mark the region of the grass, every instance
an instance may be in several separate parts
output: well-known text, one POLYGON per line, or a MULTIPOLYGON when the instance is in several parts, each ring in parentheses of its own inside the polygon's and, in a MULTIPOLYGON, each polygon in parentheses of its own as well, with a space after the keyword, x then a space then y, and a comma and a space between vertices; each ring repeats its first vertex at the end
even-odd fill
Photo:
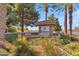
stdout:
MULTIPOLYGON (((41 37, 39 38, 30 38, 30 40, 27 39, 27 41, 25 37, 24 36, 23 41, 19 35, 19 37, 16 41, 15 39, 15 44, 12 43, 11 45, 11 43, 7 45, 8 49, 9 49, 9 53, 11 53, 11 55, 26 56, 24 55, 31 56, 58 56, 63 55, 63 53, 59 47, 61 47, 70 54, 76 56, 74 55, 79 55, 79 45, 78 47, 79 44, 77 40, 79 39, 74 38, 72 39, 76 39, 74 43, 74 41, 69 41, 69 43, 67 43, 66 42, 66 41, 62 41, 64 43, 66 43, 66 44, 63 45, 60 41, 62 40, 59 38, 59 39, 53 36, 54 37, 46 38, 41 37)), ((68 40, 67 38, 68 38, 70 37, 65 38, 67 37, 66 36, 62 38, 62 39, 66 40, 64 39, 67 39, 67 41, 68 42, 68 40)))
POLYGON ((10 54, 4 49, 0 48, 0 56, 6 56, 10 54))
POLYGON ((61 50, 58 51, 58 52, 56 52, 57 50, 56 48, 58 48, 58 46, 60 46, 61 44, 58 43, 56 40, 56 38, 53 37, 52 38, 38 38, 39 39, 31 40, 31 41, 27 42, 30 49, 31 49, 36 52, 37 55, 47 55, 47 56, 52 56, 52 55, 60 55, 61 53, 59 51, 61 50), (59 52, 59 53, 58 52, 59 52))
POLYGON ((71 43, 64 46, 65 51, 66 51, 72 55, 75 56, 79 56, 79 42, 71 42, 71 43))
POLYGON ((9 51, 10 55, 14 55, 23 56, 27 55, 28 56, 57 56, 62 55, 62 52, 59 47, 62 45, 57 41, 57 38, 53 37, 49 38, 38 38, 32 39, 28 41, 29 40, 25 40, 25 41, 20 39, 20 38, 14 42, 17 44, 11 45, 11 43, 6 45, 6 48, 10 50, 9 51))
POLYGON ((9 51, 12 55, 24 56, 27 55, 27 56, 46 56, 47 55, 47 56, 52 56, 52 55, 60 55, 61 53, 59 51, 61 50, 58 50, 58 46, 60 46, 60 44, 57 42, 56 38, 52 37, 52 38, 36 38, 36 39, 33 39, 28 41, 26 40, 24 42, 23 40, 19 40, 19 41, 17 40, 15 45, 12 45, 12 46, 9 44, 9 45, 7 45, 8 49, 9 49, 9 51), (58 51, 57 50, 58 50, 58 51), (58 52, 59 52, 59 53, 58 52))

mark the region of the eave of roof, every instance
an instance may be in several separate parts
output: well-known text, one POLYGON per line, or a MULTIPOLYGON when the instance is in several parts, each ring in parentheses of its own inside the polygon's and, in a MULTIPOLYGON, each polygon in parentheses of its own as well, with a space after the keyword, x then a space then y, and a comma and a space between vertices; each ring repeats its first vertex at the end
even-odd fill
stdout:
POLYGON ((55 25, 55 22, 54 21, 46 20, 48 21, 44 21, 36 22, 35 25, 38 26, 44 26, 47 25, 45 26, 50 25, 55 25))

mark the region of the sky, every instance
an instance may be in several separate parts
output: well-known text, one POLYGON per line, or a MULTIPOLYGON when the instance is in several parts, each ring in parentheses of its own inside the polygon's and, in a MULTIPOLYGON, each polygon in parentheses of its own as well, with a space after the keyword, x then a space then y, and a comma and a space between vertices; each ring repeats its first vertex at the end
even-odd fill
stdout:
MULTIPOLYGON (((63 29, 64 26, 64 11, 63 11, 58 14, 58 13, 51 11, 51 8, 49 8, 49 10, 48 10, 48 17, 49 15, 54 14, 56 18, 58 18, 59 23, 60 23, 61 27, 63 29)), ((79 9, 77 8, 77 10, 73 12, 73 24, 72 24, 73 29, 75 29, 75 27, 78 27, 79 26, 79 9)), ((39 11, 40 17, 39 17, 39 21, 44 21, 45 20, 45 11, 44 11, 44 8, 41 8, 41 10, 40 9, 38 9, 38 4, 36 5, 36 7, 35 7, 37 11, 39 11)), ((38 30, 38 27, 28 27, 29 29, 31 29, 31 30, 38 30)), ((69 30, 69 17, 68 17, 67 25, 69 30)), ((77 7, 74 5, 74 7, 77 7)), ((68 13, 68 12, 67 13, 68 13)), ((69 16, 69 15, 68 15, 69 16)))

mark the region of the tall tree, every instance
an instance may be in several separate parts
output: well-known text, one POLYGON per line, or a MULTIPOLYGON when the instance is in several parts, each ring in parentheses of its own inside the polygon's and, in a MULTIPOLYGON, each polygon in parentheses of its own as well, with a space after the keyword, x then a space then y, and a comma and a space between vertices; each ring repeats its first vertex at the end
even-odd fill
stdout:
MULTIPOLYGON (((54 5, 54 9, 55 11, 61 13, 59 12, 64 11, 64 34, 67 35, 67 10, 68 4, 66 3, 58 3, 56 4, 52 4, 54 5)), ((52 6, 52 8, 53 8, 53 7, 52 6)))
POLYGON ((61 31, 61 27, 59 23, 58 18, 56 18, 54 14, 50 14, 52 15, 48 16, 48 20, 52 20, 55 24, 55 31, 61 31))
POLYGON ((45 8, 45 14, 46 12, 45 16, 45 20, 47 20, 48 8, 48 4, 46 4, 48 3, 44 4, 45 8))
MULTIPOLYGON (((20 20, 21 26, 21 32, 24 32, 24 26, 26 22, 26 25, 32 25, 33 24, 38 20, 39 16, 38 12, 35 10, 35 4, 28 3, 30 4, 22 3, 24 4, 20 3, 18 4, 16 3, 14 4, 9 4, 11 7, 11 11, 14 15, 15 12, 16 16, 14 17, 18 16, 20 20)), ((23 38, 23 33, 22 36, 23 38)))
POLYGON ((40 6, 37 8, 42 9, 45 11, 45 20, 47 20, 48 12, 48 10, 50 6, 48 3, 43 3, 38 5, 40 6))
POLYGON ((59 4, 58 2, 57 4, 53 4, 55 8, 53 9, 57 11, 56 12, 63 10, 62 11, 64 10, 64 34, 67 34, 67 15, 70 14, 69 17, 69 21, 70 27, 69 25, 70 29, 70 34, 72 34, 72 14, 73 10, 76 11, 79 7, 78 8, 79 4, 74 4, 72 7, 71 3, 61 3, 59 4), (66 13, 68 12, 67 9, 70 10, 68 14, 66 13), (70 19, 71 19, 71 20, 70 21, 70 19))
MULTIPOLYGON (((69 5, 65 4, 61 3, 63 4, 56 3, 58 4, 49 4, 51 5, 47 4, 42 4, 46 7, 42 7, 45 8, 45 12, 46 12, 45 16, 45 20, 47 20, 47 16, 48 10, 49 7, 53 8, 53 10, 54 8, 53 13, 55 9, 57 13, 58 11, 63 10, 64 10, 64 33, 66 36, 67 32, 67 6, 69 5), (52 6, 53 7, 51 7, 51 6, 52 6)), ((50 17, 49 16, 49 18, 50 18, 50 17)))
POLYGON ((72 35, 72 18, 73 8, 73 4, 70 4, 69 9, 69 27, 70 27, 69 31, 70 33, 68 34, 72 35))
POLYGON ((32 25, 33 24, 38 20, 39 16, 38 12, 35 10, 35 4, 24 4, 26 3, 22 4, 21 3, 19 4, 10 4, 6 5, 8 6, 8 11, 9 9, 8 14, 8 24, 11 23, 15 22, 16 21, 22 22, 21 23, 21 32, 24 32, 24 24, 28 25, 32 25), (19 20, 18 21, 18 19, 19 19, 19 20))
POLYGON ((65 4, 64 9, 64 34, 67 35, 67 6, 65 4))

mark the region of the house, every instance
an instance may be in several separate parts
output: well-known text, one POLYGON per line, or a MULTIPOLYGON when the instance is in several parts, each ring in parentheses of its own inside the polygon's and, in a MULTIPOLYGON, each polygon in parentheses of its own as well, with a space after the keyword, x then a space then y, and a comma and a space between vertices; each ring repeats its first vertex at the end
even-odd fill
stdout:
POLYGON ((46 20, 46 21, 35 22, 37 23, 35 25, 39 27, 39 35, 42 36, 49 37, 47 36, 52 36, 55 29, 55 21, 50 20, 46 20))

